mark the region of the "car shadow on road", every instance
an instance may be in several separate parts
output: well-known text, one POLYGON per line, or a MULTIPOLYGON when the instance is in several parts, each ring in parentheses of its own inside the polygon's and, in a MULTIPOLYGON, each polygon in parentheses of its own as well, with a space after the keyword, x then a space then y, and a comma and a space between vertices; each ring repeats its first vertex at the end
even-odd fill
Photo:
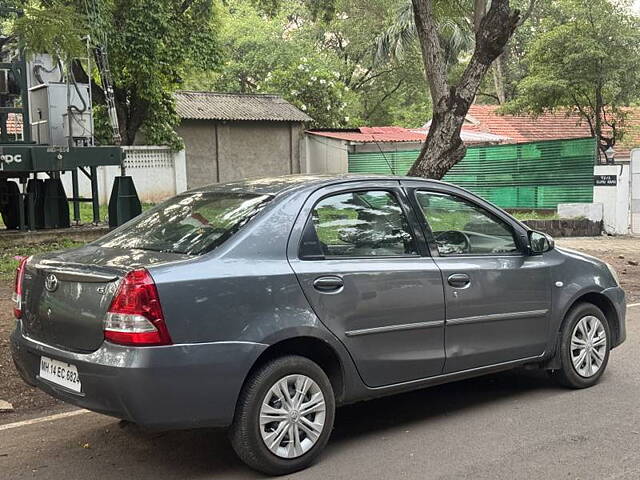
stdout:
MULTIPOLYGON (((384 436, 390 431, 409 429, 442 416, 453 416, 470 410, 484 408, 487 404, 505 401, 512 401, 518 397, 552 391, 563 391, 552 383, 544 372, 517 370, 482 377, 350 405, 338 409, 334 430, 329 445, 329 454, 337 452, 342 448, 348 448, 350 442, 357 442, 372 436, 384 436)), ((116 436, 107 442, 119 451, 116 464, 129 465, 133 462, 145 462, 146 452, 153 461, 153 470, 143 469, 136 472, 135 478, 225 478, 262 478, 257 474, 249 471, 235 456, 227 440, 225 431, 206 429, 169 432, 155 432, 141 429, 133 425, 127 425, 107 434, 116 436)))
POLYGON ((451 383, 345 406, 338 410, 331 442, 337 445, 354 437, 372 434, 381 434, 390 429, 395 429, 429 421, 442 416, 453 416, 465 411, 483 408, 487 404, 510 400, 536 392, 555 390, 560 391, 564 390, 555 385, 544 371, 519 369, 451 383))

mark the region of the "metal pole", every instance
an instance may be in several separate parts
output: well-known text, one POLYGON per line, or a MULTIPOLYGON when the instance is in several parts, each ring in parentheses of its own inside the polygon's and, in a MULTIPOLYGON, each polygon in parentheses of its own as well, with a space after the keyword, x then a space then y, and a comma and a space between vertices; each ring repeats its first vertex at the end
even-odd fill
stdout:
POLYGON ((90 169, 91 175, 91 189, 93 212, 93 223, 97 225, 100 221, 100 216, 99 195, 98 190, 97 171, 97 167, 91 165, 90 169))
POLYGON ((19 222, 19 226, 20 230, 24 231, 27 227, 26 222, 25 207, 23 193, 19 191, 18 196, 18 200, 19 222))
POLYGON ((33 183, 34 188, 30 191, 27 190, 28 205, 29 207, 28 211, 29 217, 29 230, 36 230, 35 207, 36 194, 37 184, 37 174, 38 173, 34 172, 33 183))
POLYGON ((72 176, 72 185, 73 207, 74 221, 77 226, 80 222, 80 205, 78 199, 79 195, 78 173, 77 168, 73 168, 71 172, 72 176))

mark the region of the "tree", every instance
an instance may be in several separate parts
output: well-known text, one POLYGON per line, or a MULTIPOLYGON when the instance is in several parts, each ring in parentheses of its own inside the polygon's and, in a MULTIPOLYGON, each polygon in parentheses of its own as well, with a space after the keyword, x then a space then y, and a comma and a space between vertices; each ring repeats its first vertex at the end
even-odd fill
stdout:
POLYGON ((337 0, 334 6, 336 14, 326 21, 305 22, 297 38, 313 42, 316 48, 332 58, 332 67, 341 74, 339 79, 353 92, 353 102, 349 103, 349 115, 358 121, 358 125, 404 125, 414 127, 423 125, 431 111, 429 96, 423 87, 424 77, 420 53, 415 42, 409 43, 403 51, 402 58, 390 58, 380 62, 374 45, 375 33, 390 28, 395 18, 402 15, 402 8, 398 9, 397 0, 337 0))
MULTIPOLYGON (((47 23, 41 20, 56 9, 66 9, 65 20, 72 24, 82 26, 83 33, 90 33, 93 39, 107 44, 114 87, 117 113, 123 144, 131 145, 141 131, 149 142, 179 147, 180 141, 173 128, 179 120, 175 112, 172 94, 180 85, 186 70, 216 68, 220 62, 216 33, 218 29, 215 0, 99 0, 88 2, 81 0, 24 0, 25 15, 14 23, 14 33, 30 51, 44 51, 64 57, 72 57, 78 54, 76 45, 42 41, 47 39, 46 31, 47 23), (87 12, 87 5, 95 5, 87 12)), ((73 61, 73 73, 77 81, 88 82, 91 78, 93 98, 99 104, 104 104, 105 94, 96 81, 96 71, 88 72, 80 61, 73 61)))
POLYGON ((324 52, 317 48, 316 42, 301 32, 309 27, 310 18, 300 16, 307 10, 297 2, 283 3, 279 9, 267 15, 245 0, 229 0, 220 17, 222 25, 220 36, 221 49, 225 66, 219 71, 198 73, 188 76, 186 88, 210 90, 233 93, 270 93, 279 94, 310 115, 318 127, 340 127, 348 123, 347 104, 353 109, 352 96, 335 67, 338 61, 330 52, 324 52))
POLYGON ((627 11, 625 7, 607 0, 593 0, 588 3, 578 0, 560 0, 555 2, 553 14, 546 17, 542 25, 543 30, 527 48, 525 58, 528 74, 517 85, 517 97, 504 109, 513 112, 526 112, 536 114, 557 110, 576 113, 589 125, 592 135, 597 138, 599 147, 603 152, 622 138, 624 131, 625 106, 638 99, 640 92, 640 78, 634 73, 640 70, 640 20, 627 11))
POLYGON ((439 37, 439 29, 434 13, 434 0, 412 0, 417 36, 420 43, 425 70, 433 105, 434 112, 426 140, 416 161, 410 170, 409 175, 440 179, 447 171, 464 157, 466 149, 460 137, 461 129, 466 115, 475 97, 481 82, 494 60, 503 52, 519 21, 519 11, 510 9, 509 0, 494 0, 486 11, 486 1, 474 0, 473 23, 475 34, 475 46, 471 58, 456 83, 449 82, 444 54, 439 37))
POLYGON ((420 54, 415 45, 409 46, 402 61, 378 62, 375 56, 372 33, 385 29, 392 21, 397 7, 395 0, 338 0, 334 6, 336 14, 318 16, 318 2, 305 2, 298 0, 284 0, 278 3, 276 9, 271 2, 263 2, 257 7, 248 0, 227 0, 221 11, 220 43, 225 66, 218 71, 189 74, 186 84, 187 88, 246 93, 269 92, 282 94, 286 99, 309 113, 320 127, 336 127, 349 125, 390 124, 415 127, 424 124, 430 113, 430 103, 428 95, 422 87, 424 79, 420 54))

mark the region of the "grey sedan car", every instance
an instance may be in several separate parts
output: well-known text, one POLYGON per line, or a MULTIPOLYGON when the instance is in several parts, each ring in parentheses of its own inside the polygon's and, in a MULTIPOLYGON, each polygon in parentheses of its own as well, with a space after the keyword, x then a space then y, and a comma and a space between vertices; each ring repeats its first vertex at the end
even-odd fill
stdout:
POLYGON ((594 386, 606 368, 610 350, 625 341, 625 298, 612 267, 592 257, 554 247, 553 239, 524 225, 505 212, 462 188, 440 182, 405 177, 347 176, 295 176, 221 184, 186 192, 161 204, 96 241, 77 249, 25 258, 18 268, 14 297, 17 322, 11 341, 13 357, 23 380, 69 403, 148 426, 162 428, 228 426, 232 445, 240 458, 253 468, 269 474, 284 474, 304 468, 316 460, 331 435, 335 406, 522 366, 537 366, 569 388, 594 386))

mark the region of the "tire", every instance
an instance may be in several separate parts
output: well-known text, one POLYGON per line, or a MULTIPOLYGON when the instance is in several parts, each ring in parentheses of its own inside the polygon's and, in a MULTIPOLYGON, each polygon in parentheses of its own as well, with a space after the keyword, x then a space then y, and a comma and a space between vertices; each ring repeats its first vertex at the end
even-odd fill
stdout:
POLYGON ((611 331, 606 317, 600 309, 591 303, 582 303, 571 309, 567 315, 560 337, 559 353, 561 362, 561 368, 550 373, 553 379, 565 387, 577 389, 591 387, 598 382, 606 369, 609 357, 611 341, 611 331), (583 335, 579 330, 578 324, 585 319, 587 323, 582 326, 591 331, 596 327, 597 323, 593 318, 597 319, 602 327, 599 334, 594 335, 595 341, 586 341, 593 345, 585 354, 585 360, 581 363, 584 367, 576 367, 574 360, 579 363, 579 356, 583 350, 579 348, 572 349, 572 338, 581 341, 583 335), (605 340, 604 345, 594 346, 601 343, 602 334, 605 340), (590 371, 586 361, 592 361, 590 371), (574 337, 574 332, 578 332, 579 338, 574 337), (590 350, 596 352, 589 355, 590 350))
POLYGON ((291 355, 271 360, 251 374, 242 388, 229 434, 231 443, 238 457, 253 469, 269 475, 282 475, 301 470, 311 465, 319 456, 327 443, 333 427, 335 412, 335 400, 332 386, 325 372, 314 362, 304 357, 291 355), (279 417, 286 419, 260 424, 261 408, 277 408, 279 417), (280 432, 287 431, 282 438, 274 441, 276 452, 268 447, 262 435, 276 434, 280 426, 280 432), (310 422, 314 425, 322 423, 319 435, 306 435, 310 422), (282 390, 278 390, 277 385, 283 385, 283 381, 288 387, 289 397, 295 396, 290 405, 285 397, 282 390), (303 415, 304 404, 310 409, 309 405, 316 405, 311 414, 303 415), (320 392, 324 400, 324 414, 318 401, 320 392), (289 441, 291 436, 289 432, 293 432, 293 437, 297 440, 292 448, 289 441), (301 399, 296 392, 306 388, 305 397, 301 399), (296 401, 302 401, 302 405, 296 406, 296 401), (304 383, 304 377, 312 381, 304 383), (267 406, 263 405, 266 400, 267 406))

